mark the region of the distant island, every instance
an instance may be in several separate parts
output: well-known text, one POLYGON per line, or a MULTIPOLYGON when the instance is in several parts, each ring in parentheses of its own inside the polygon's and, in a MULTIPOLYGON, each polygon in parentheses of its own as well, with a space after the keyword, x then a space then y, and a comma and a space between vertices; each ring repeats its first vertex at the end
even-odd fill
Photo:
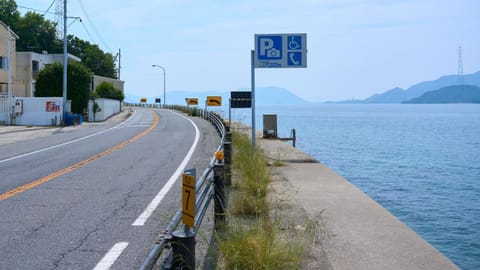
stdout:
POLYGON ((423 82, 414 85, 405 90, 397 87, 380 94, 376 94, 362 100, 351 100, 328 102, 329 103, 372 104, 380 104, 391 103, 395 104, 406 103, 414 103, 418 104, 423 103, 479 103, 477 98, 478 94, 476 90, 470 87, 480 87, 480 71, 472 74, 464 75, 463 80, 465 85, 457 85, 458 77, 457 75, 453 75, 443 76, 436 80, 423 82), (428 95, 424 98, 421 96, 431 92, 437 92, 428 95), (446 90, 443 88, 450 88, 446 90))
POLYGON ((445 87, 435 91, 426 92, 421 96, 407 101, 403 101, 402 103, 409 104, 434 104, 457 103, 480 103, 480 87, 469 85, 457 85, 445 87))

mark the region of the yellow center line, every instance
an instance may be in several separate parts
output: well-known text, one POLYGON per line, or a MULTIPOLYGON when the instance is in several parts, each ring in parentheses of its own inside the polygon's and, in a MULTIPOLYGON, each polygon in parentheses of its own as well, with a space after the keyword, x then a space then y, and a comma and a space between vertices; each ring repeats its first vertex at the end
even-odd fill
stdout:
POLYGON ((9 191, 0 195, 0 201, 2 201, 12 197, 18 194, 38 186, 42 184, 52 180, 60 176, 68 173, 75 170, 96 160, 100 158, 116 151, 137 140, 144 136, 153 130, 157 126, 159 119, 157 114, 153 111, 154 117, 154 122, 147 129, 131 138, 105 151, 73 165, 63 169, 24 185, 9 191))

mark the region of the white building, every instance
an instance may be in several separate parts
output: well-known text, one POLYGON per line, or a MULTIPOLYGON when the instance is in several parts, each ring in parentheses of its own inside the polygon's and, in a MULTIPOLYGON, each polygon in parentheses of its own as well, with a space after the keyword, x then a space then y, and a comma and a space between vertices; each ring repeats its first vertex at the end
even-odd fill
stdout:
MULTIPOLYGON (((41 54, 33 52, 16 52, 16 80, 15 85, 14 96, 25 97, 34 97, 36 80, 39 73, 45 66, 49 64, 58 63, 63 64, 63 54, 49 54, 45 53, 41 54)), ((81 62, 81 59, 73 55, 68 54, 68 61, 81 62)))

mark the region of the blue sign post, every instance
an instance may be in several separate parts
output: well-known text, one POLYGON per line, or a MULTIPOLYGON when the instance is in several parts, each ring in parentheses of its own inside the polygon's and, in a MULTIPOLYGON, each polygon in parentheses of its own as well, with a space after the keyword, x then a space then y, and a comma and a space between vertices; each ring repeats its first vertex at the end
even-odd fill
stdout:
POLYGON ((255 148, 255 68, 307 68, 307 42, 305 33, 299 33, 297 34, 256 34, 254 39, 255 41, 255 50, 251 50, 251 97, 252 119, 252 144, 255 148))

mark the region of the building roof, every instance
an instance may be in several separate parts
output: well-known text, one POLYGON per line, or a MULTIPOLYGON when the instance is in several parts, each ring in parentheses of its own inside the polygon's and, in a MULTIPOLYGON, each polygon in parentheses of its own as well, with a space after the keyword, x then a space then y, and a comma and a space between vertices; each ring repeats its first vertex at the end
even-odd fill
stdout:
POLYGON ((4 27, 6 29, 17 39, 19 39, 19 36, 8 26, 2 21, 0 19, 0 25, 4 27))

